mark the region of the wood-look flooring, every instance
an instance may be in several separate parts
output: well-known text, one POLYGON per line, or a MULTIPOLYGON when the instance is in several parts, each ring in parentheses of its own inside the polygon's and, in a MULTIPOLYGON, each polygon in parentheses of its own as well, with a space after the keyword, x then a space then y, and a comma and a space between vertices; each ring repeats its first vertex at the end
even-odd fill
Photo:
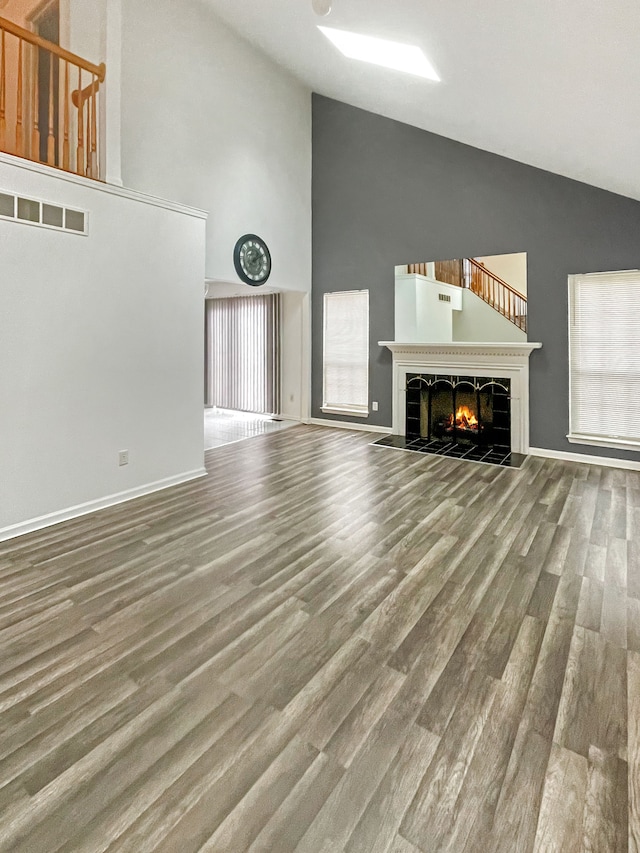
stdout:
POLYGON ((299 427, 208 452, 208 477, 0 545, 0 850, 24 853, 245 851, 319 853, 548 853, 640 853, 640 473, 530 458, 519 471, 372 447, 368 435, 316 427, 299 427))

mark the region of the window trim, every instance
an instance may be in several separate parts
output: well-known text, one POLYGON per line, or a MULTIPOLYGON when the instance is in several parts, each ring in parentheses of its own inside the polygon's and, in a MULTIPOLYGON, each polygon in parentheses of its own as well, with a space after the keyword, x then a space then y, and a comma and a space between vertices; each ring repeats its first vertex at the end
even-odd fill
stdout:
POLYGON ((627 273, 639 273, 637 269, 608 271, 593 273, 585 273, 568 276, 568 308, 567 317, 568 339, 568 358, 569 392, 568 398, 569 410, 569 431, 565 436, 570 443, 598 447, 635 451, 640 450, 640 438, 636 440, 628 437, 617 437, 613 436, 581 433, 572 429, 573 420, 572 401, 573 397, 572 344, 572 320, 574 315, 575 295, 575 289, 577 278, 589 275, 597 276, 616 275, 627 273))
POLYGON ((367 339, 369 345, 370 331, 370 312, 369 299, 370 295, 368 289, 338 291, 328 291, 323 294, 323 339, 322 362, 323 377, 322 394, 323 402, 319 409, 324 413, 363 418, 368 418, 370 414, 369 402, 370 390, 369 374, 370 368, 370 345, 367 346, 367 402, 366 406, 337 406, 327 405, 325 401, 325 381, 326 327, 326 301, 327 297, 333 295, 356 294, 367 293, 367 339))

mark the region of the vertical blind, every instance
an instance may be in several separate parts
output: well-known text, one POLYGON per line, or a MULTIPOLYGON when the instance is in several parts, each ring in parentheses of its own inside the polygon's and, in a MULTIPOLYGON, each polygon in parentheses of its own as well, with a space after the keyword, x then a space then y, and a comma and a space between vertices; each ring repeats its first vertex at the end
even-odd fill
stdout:
POLYGON ((617 272, 571 276, 569 284, 570 402, 570 438, 598 444, 598 439, 615 443, 640 442, 640 271, 617 272))
POLYGON ((326 293, 324 299, 323 394, 323 410, 363 416, 368 415, 369 333, 369 295, 367 290, 326 293))
POLYGON ((205 349, 205 403, 210 406, 267 414, 280 414, 280 300, 279 294, 206 300, 205 349))

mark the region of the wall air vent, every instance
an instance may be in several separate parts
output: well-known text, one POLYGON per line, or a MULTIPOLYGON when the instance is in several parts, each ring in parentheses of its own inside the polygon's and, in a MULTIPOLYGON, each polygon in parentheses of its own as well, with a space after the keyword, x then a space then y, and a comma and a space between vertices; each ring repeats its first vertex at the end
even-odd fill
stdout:
POLYGON ((74 234, 87 235, 88 212, 72 208, 67 208, 44 201, 15 195, 0 191, 0 219, 8 219, 19 222, 74 234))
POLYGON ((439 300, 445 302, 451 302, 451 296, 447 294, 440 293, 439 296, 439 300))

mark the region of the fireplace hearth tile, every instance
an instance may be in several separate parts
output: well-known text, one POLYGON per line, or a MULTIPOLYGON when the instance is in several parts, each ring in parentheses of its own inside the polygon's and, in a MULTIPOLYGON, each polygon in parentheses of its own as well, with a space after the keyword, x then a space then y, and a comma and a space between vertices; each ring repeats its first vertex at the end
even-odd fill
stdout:
POLYGON ((522 454, 512 452, 506 448, 459 444, 451 442, 431 441, 419 438, 414 438, 396 435, 387 435, 371 443, 373 446, 386 447, 393 449, 432 454, 469 461, 478 462, 510 468, 520 468, 527 457, 522 454))

